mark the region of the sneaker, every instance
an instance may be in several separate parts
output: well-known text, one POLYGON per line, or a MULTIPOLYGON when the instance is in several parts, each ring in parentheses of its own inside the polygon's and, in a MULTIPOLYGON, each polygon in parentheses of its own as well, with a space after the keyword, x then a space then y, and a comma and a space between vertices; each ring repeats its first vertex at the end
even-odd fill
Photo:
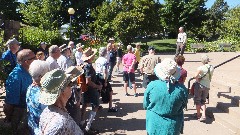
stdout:
POLYGON ((127 94, 126 92, 125 96, 129 96, 128 92, 127 94))
POLYGON ((201 122, 205 122, 206 121, 206 117, 202 117, 199 119, 197 119, 201 122))
POLYGON ((138 97, 138 93, 137 93, 133 95, 135 96, 133 97, 138 97))
POLYGON ((108 112, 117 112, 119 110, 116 108, 111 107, 113 108, 109 108, 108 112))

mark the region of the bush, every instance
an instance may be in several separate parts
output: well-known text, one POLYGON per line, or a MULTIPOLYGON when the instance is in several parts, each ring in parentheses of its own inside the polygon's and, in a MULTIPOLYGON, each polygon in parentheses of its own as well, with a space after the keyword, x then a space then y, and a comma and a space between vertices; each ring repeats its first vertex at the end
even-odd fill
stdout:
POLYGON ((50 31, 44 30, 40 28, 34 27, 25 27, 20 29, 20 39, 23 39, 21 46, 24 48, 26 48, 30 49, 34 51, 39 47, 40 42, 46 42, 50 44, 53 44, 60 45, 64 43, 64 39, 61 36, 60 32, 58 30, 54 30, 50 31))

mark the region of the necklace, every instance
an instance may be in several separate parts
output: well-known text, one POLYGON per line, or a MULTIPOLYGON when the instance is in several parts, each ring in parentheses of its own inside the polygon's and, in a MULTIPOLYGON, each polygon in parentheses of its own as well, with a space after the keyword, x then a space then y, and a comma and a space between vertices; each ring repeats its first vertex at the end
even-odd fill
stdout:
POLYGON ((65 112, 66 112, 68 111, 64 108, 58 106, 54 104, 52 105, 54 106, 65 112))

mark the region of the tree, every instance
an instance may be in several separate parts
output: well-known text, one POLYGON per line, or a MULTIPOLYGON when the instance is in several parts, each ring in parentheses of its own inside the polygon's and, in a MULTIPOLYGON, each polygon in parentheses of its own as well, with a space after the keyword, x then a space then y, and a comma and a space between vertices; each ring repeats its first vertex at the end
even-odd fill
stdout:
POLYGON ((23 22, 31 26, 40 27, 46 30, 57 29, 64 23, 58 20, 61 20, 61 15, 58 13, 62 10, 61 5, 61 1, 59 0, 37 0, 39 1, 33 0, 29 0, 25 3, 22 3, 20 6, 20 13, 24 14, 23 15, 23 22))
POLYGON ((220 36, 220 32, 222 28, 222 23, 225 19, 224 15, 228 10, 229 7, 226 1, 225 3, 224 0, 216 0, 213 5, 207 12, 206 14, 208 18, 204 23, 203 32, 209 37, 216 39, 220 36))
POLYGON ((225 20, 222 23, 222 30, 221 28, 222 35, 221 33, 222 37, 223 38, 229 38, 234 40, 238 42, 239 44, 240 38, 240 17, 239 19, 240 13, 240 6, 238 6, 234 8, 229 10, 224 16, 225 20))
POLYGON ((164 27, 171 33, 173 33, 172 38, 176 36, 178 31, 179 26, 183 26, 193 33, 197 33, 197 29, 201 28, 202 24, 201 22, 205 19, 205 10, 206 12, 205 4, 205 0, 165 0, 165 4, 164 2, 163 7, 161 10, 161 15, 163 17, 164 27))
POLYGON ((16 0, 0 0, 0 19, 7 20, 12 20, 19 21, 21 20, 21 16, 19 12, 17 11, 19 4, 20 3, 16 0))
POLYGON ((157 32, 160 24, 160 19, 158 16, 158 14, 154 0, 132 0, 134 1, 126 0, 114 0, 109 2, 105 2, 95 10, 92 14, 92 16, 97 20, 91 25, 96 33, 96 34, 103 38, 105 40, 109 37, 115 36, 116 37, 120 39, 124 44, 128 44, 131 43, 136 36, 144 34, 145 35, 157 32))

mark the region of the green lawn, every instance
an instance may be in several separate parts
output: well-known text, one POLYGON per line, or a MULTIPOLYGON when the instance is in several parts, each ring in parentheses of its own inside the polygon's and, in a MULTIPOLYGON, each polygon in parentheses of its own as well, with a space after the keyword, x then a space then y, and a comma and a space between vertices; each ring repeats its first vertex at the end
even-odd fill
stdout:
POLYGON ((149 45, 150 46, 154 46, 156 48, 156 52, 175 52, 176 44, 176 39, 165 39, 161 40, 155 39, 139 39, 134 42, 137 43, 135 42, 140 42, 144 45, 140 46, 142 47, 140 48, 146 51, 147 51, 149 45))

